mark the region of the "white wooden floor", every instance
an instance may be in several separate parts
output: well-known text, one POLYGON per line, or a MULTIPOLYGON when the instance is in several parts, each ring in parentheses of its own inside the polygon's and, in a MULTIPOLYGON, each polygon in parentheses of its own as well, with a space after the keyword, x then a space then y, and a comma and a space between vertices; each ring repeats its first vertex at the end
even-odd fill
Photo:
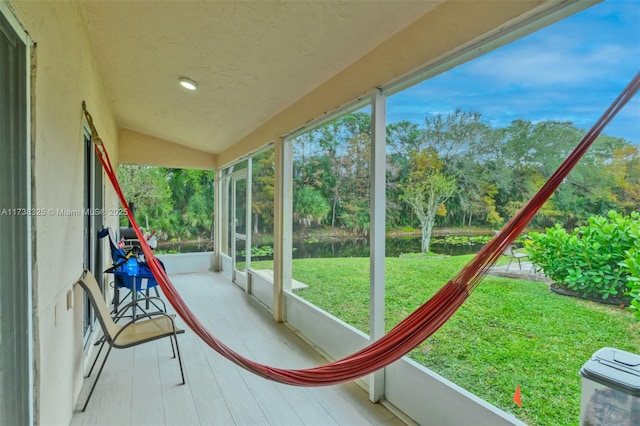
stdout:
MULTIPOLYGON (((71 425, 400 425, 405 424, 383 406, 369 402, 367 393, 353 383, 327 387, 305 388, 279 384, 254 375, 235 365, 209 348, 189 330, 178 337, 185 370, 186 385, 181 385, 178 361, 171 358, 171 348, 168 338, 129 349, 113 349, 85 413, 76 408, 71 425)), ((226 344, 239 353, 264 364, 287 368, 303 368, 327 362, 286 327, 271 320, 270 316, 252 299, 220 273, 207 273, 172 275, 172 281, 201 322, 226 344)), ((77 406, 85 400, 92 379, 86 379, 77 406)), ((184 327, 179 318, 178 325, 184 327)))

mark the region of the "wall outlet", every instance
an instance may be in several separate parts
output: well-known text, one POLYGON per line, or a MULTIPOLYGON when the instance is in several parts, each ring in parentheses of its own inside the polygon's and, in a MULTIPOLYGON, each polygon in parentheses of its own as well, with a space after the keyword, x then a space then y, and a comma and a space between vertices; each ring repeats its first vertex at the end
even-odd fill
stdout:
POLYGON ((73 290, 69 290, 67 291, 67 295, 66 302, 67 310, 71 310, 73 308, 73 304, 74 294, 73 290))

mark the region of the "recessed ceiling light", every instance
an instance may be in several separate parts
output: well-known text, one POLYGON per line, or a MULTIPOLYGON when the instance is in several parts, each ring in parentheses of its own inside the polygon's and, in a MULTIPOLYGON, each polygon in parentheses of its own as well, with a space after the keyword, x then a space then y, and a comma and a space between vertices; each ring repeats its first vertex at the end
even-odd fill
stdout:
POLYGON ((187 89, 192 91, 196 90, 197 86, 198 86, 196 82, 190 79, 185 77, 181 77, 179 80, 181 86, 187 89))

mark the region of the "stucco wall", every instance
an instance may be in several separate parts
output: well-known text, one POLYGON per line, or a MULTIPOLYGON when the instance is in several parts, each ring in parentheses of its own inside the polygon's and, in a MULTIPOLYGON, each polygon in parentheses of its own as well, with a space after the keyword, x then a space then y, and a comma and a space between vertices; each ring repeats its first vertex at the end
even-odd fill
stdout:
POLYGON ((215 168, 215 156, 211 154, 177 144, 127 129, 120 129, 119 134, 119 158, 122 163, 180 168, 203 169, 209 170, 215 168))
MULTIPOLYGON (((73 309, 67 310, 66 294, 83 270, 83 216, 66 216, 55 212, 56 209, 83 209, 84 155, 82 101, 86 101, 113 160, 117 159, 117 130, 89 41, 82 11, 78 4, 63 2, 29 2, 15 1, 11 3, 23 25, 36 43, 32 63, 35 77, 32 81, 33 130, 32 171, 33 208, 46 209, 47 215, 33 217, 34 233, 34 301, 35 421, 44 424, 69 424, 82 381, 85 356, 82 343, 82 323, 83 305, 81 288, 75 288, 73 309)), ((111 188, 105 187, 105 207, 115 207, 116 198, 111 188)), ((109 222, 113 227, 116 218, 108 217, 109 222)))

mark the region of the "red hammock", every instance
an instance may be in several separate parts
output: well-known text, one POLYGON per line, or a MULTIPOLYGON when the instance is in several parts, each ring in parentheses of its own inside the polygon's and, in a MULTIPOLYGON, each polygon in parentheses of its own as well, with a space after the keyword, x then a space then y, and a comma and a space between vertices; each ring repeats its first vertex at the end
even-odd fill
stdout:
MULTIPOLYGON (((359 351, 343 359, 320 366, 306 369, 284 369, 267 366, 245 358, 225 345, 201 324, 178 293, 146 242, 131 212, 126 208, 127 215, 141 243, 143 252, 156 278, 168 300, 179 315, 192 330, 212 348, 230 360, 256 374, 277 382, 301 386, 316 386, 331 385, 353 380, 374 372, 401 358, 440 328, 463 303, 497 261, 501 254, 521 233, 544 203, 553 193, 605 127, 617 113, 634 95, 640 87, 640 74, 639 72, 546 183, 529 201, 477 255, 454 277, 431 298, 381 338, 359 351)), ((94 127, 91 116, 83 104, 84 112, 91 129, 96 151, 112 184, 123 206, 128 206, 107 152, 94 127)))

